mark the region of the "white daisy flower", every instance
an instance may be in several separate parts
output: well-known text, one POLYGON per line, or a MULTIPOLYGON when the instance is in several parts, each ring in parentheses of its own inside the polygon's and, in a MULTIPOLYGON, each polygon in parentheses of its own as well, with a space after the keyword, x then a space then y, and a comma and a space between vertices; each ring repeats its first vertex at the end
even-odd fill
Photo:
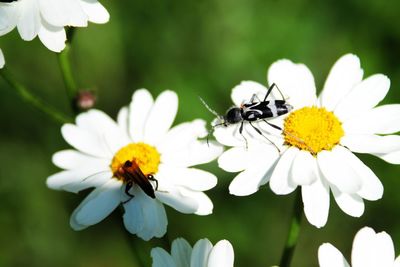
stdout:
MULTIPOLYGON (((385 75, 376 74, 362 80, 363 74, 358 57, 348 54, 339 59, 334 65, 318 98, 313 76, 304 64, 296 64, 288 60, 279 60, 272 65, 268 72, 269 84, 275 83, 286 96, 286 100, 295 108, 287 117, 279 117, 269 121, 284 130, 280 132, 262 121, 254 125, 280 148, 281 155, 278 150, 249 127, 247 137, 250 141, 247 150, 243 143, 243 137, 236 133, 238 125, 226 127, 216 127, 214 135, 220 143, 233 147, 220 156, 219 164, 222 169, 232 172, 241 172, 230 185, 230 193, 237 195, 248 195, 257 191, 259 187, 269 181, 272 191, 280 195, 285 195, 294 191, 297 186, 301 186, 305 214, 310 223, 320 228, 327 223, 330 201, 330 189, 339 207, 346 213, 357 218, 364 213, 364 199, 372 201, 380 199, 383 193, 382 183, 369 167, 356 157, 352 152, 373 154, 392 164, 400 164, 400 136, 391 134, 400 131, 400 104, 376 106, 386 95, 390 86, 390 81, 385 75)), ((232 99, 236 105, 248 101, 254 93, 261 98, 267 93, 267 88, 255 82, 245 82, 232 90, 232 99)))
POLYGON ((96 0, 59 0, 55 1, 51 0, 16 0, 9 3, 0 3, 0 36, 4 35, 11 31, 17 27, 22 39, 26 41, 32 41, 37 35, 47 48, 55 52, 59 52, 63 50, 65 46, 66 36, 64 26, 86 27, 89 21, 96 23, 106 23, 109 19, 109 14, 105 8, 96 0))
POLYGON ((234 253, 233 248, 230 242, 226 240, 221 240, 213 246, 211 242, 207 239, 202 239, 196 242, 193 248, 190 245, 184 238, 177 238, 172 242, 171 255, 162 248, 152 248, 151 254, 153 261, 152 267, 194 267, 198 266, 205 267, 232 267, 234 263, 234 253))
POLYGON ((72 229, 82 230, 103 220, 118 206, 122 203, 125 211, 123 218, 126 229, 145 240, 162 236, 166 233, 167 219, 163 204, 167 204, 182 213, 204 215, 212 214, 213 204, 203 191, 213 188, 217 182, 216 177, 210 173, 190 166, 206 163, 215 159, 222 151, 221 147, 212 143, 208 146, 206 142, 197 139, 207 135, 204 121, 196 120, 180 124, 170 129, 176 115, 178 106, 178 98, 175 92, 165 91, 154 101, 148 90, 142 89, 134 93, 129 107, 122 108, 118 115, 117 123, 100 110, 91 110, 76 117, 76 124, 67 124, 62 127, 62 136, 74 149, 60 151, 53 156, 53 163, 64 170, 47 178, 47 185, 53 189, 77 192, 91 187, 95 188, 73 212, 70 222, 72 229), (131 166, 126 166, 127 161, 131 166))
POLYGON ((0 48, 0 69, 4 67, 5 63, 5 59, 2 51, 0 48))
MULTIPOLYGON (((393 242, 390 236, 385 232, 376 233, 372 228, 364 227, 356 234, 353 243, 351 258, 351 267, 400 267, 400 255, 395 260, 395 252, 393 242)), ((350 265, 339 250, 329 243, 325 243, 319 247, 318 254, 319 263, 320 267, 350 267, 350 265)))

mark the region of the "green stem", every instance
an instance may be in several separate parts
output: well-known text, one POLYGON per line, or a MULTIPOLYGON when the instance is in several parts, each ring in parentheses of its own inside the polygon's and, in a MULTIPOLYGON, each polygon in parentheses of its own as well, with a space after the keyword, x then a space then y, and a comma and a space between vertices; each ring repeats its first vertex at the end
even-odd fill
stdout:
POLYGON ((66 46, 63 51, 58 54, 58 60, 60 68, 63 78, 66 89, 67 95, 70 101, 72 109, 76 112, 75 105, 75 97, 77 96, 78 92, 78 88, 73 75, 71 64, 69 59, 71 46, 71 42, 75 31, 75 28, 71 27, 67 29, 67 39, 66 46))
POLYGON ((33 94, 25 87, 17 81, 7 67, 2 68, 4 69, 0 69, 0 74, 17 93, 23 101, 33 106, 39 110, 43 112, 56 122, 64 124, 72 121, 72 119, 63 114, 53 107, 39 98, 33 94))
POLYGON ((280 263, 279 267, 289 267, 290 265, 299 236, 301 224, 301 220, 303 212, 302 202, 301 195, 301 191, 299 188, 296 193, 295 201, 293 209, 291 221, 287 239, 280 263))

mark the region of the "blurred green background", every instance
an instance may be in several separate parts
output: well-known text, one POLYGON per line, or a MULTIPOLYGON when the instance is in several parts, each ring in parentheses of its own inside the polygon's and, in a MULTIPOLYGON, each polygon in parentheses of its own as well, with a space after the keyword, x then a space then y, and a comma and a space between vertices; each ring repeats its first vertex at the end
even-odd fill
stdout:
MULTIPOLYGON (((398 22, 400 2, 367 0, 333 1, 210 0, 188 1, 136 0, 132 1, 101 1, 111 13, 111 21, 105 25, 92 24, 87 28, 77 30, 71 53, 75 74, 81 88, 94 88, 98 94, 97 107, 115 118, 120 107, 129 103, 132 92, 138 88, 147 87, 155 96, 165 89, 173 89, 179 94, 180 105, 176 123, 201 118, 209 121, 213 118, 197 98, 199 94, 221 113, 231 105, 230 89, 243 80, 253 80, 266 84, 266 68, 277 59, 286 58, 306 64, 314 74, 318 89, 322 86, 329 69, 341 55, 350 52, 359 55, 366 76, 376 73, 384 73, 390 77, 393 85, 384 103, 400 102, 400 26, 398 22)), ((60 126, 38 111, 23 103, 6 83, 0 78, 0 121, 1 127, 0 138, 0 266, 140 266, 136 260, 132 242, 143 252, 142 257, 150 263, 150 248, 161 243, 155 239, 147 244, 124 230, 119 209, 104 221, 81 232, 75 232, 69 226, 69 215, 89 191, 77 195, 46 189, 45 178, 59 170, 50 162, 53 152, 69 147, 60 136, 60 126)), ((294 194, 287 196, 276 196, 266 185, 257 193, 248 197, 230 196, 227 188, 234 175, 219 170, 215 162, 203 167, 219 175, 219 185, 207 193, 214 202, 214 214, 204 217, 181 214, 167 207, 169 221, 168 237, 172 240, 181 235, 193 245, 198 239, 207 237, 214 243, 223 238, 230 240, 235 249, 235 266, 270 266, 278 263, 286 237, 294 194)), ((400 193, 400 166, 390 165, 371 156, 360 155, 361 159, 371 167, 381 179, 386 189, 382 200, 366 203, 366 211, 360 219, 345 215, 332 200, 329 221, 323 229, 317 229, 304 220, 301 235, 292 266, 317 266, 317 248, 324 242, 332 242, 349 260, 353 237, 359 228, 368 225, 379 231, 386 230, 395 239, 396 255, 400 253, 400 193)), ((36 93, 66 113, 70 112, 56 56, 44 47, 39 41, 25 42, 14 32, 0 38, 0 46, 5 54, 8 67, 14 72, 17 78, 36 93)))

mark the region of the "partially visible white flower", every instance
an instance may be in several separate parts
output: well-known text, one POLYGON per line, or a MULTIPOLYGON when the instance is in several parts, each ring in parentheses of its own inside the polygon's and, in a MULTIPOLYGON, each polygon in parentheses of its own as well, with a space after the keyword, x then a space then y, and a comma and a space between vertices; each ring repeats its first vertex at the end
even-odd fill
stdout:
MULTIPOLYGON (((356 235, 353 242, 351 257, 351 267, 399 267, 400 265, 400 255, 395 260, 395 252, 393 242, 390 236, 385 232, 376 233, 371 227, 363 227, 356 235)), ((325 243, 319 247, 318 254, 319 263, 320 267, 350 267, 349 264, 339 250, 329 243, 325 243)))
POLYGON ((182 213, 204 215, 212 214, 213 204, 204 192, 214 187, 218 179, 211 173, 191 167, 214 160, 222 151, 221 147, 198 139, 207 135, 205 121, 199 119, 172 127, 178 108, 178 98, 175 92, 165 91, 154 100, 148 90, 142 89, 134 93, 129 107, 122 108, 118 115, 117 123, 104 113, 98 110, 91 110, 77 116, 75 124, 67 124, 62 127, 62 136, 74 149, 60 151, 53 156, 53 163, 64 170, 47 178, 47 185, 53 189, 77 192, 89 188, 95 188, 73 212, 70 223, 73 230, 82 230, 103 220, 121 203, 125 211, 123 218, 126 229, 145 240, 165 235, 167 219, 163 203, 182 213), (144 176, 153 175, 157 182, 151 181, 155 195, 154 199, 135 182, 126 194, 129 180, 119 172, 126 161, 135 162, 144 176))
POLYGON ((5 59, 2 51, 0 48, 0 69, 4 67, 5 63, 5 59))
POLYGON ((59 52, 63 50, 65 46, 66 36, 64 26, 86 27, 88 22, 101 23, 106 23, 109 19, 109 14, 105 8, 96 0, 59 0, 55 1, 51 0, 18 0, 10 3, 0 3, 0 36, 4 35, 11 31, 17 27, 22 39, 28 41, 32 41, 37 35, 47 48, 55 52, 59 52))
MULTIPOLYGON (((313 75, 305 65, 294 63, 288 60, 280 60, 271 65, 268 72, 269 85, 275 83, 285 96, 286 101, 295 108, 288 115, 268 121, 280 127, 283 131, 276 130, 262 121, 253 124, 262 131, 264 137, 258 134, 251 126, 245 123, 244 134, 249 143, 247 149, 243 137, 238 132, 239 125, 215 127, 214 135, 220 143, 232 147, 221 155, 218 161, 221 168, 230 172, 240 172, 230 184, 230 193, 236 195, 249 195, 257 191, 260 186, 269 182, 272 191, 280 196, 292 193, 300 185, 305 214, 309 222, 317 227, 325 226, 328 218, 330 202, 330 190, 339 207, 347 214, 354 217, 360 217, 364 211, 364 199, 372 201, 380 199, 383 194, 383 185, 374 172, 352 153, 367 153, 377 156, 390 163, 400 164, 400 136, 394 133, 400 131, 400 104, 377 106, 386 95, 390 87, 390 80, 385 75, 375 74, 363 80, 363 71, 357 56, 349 54, 340 58, 332 68, 320 96, 317 97, 313 75), (281 153, 265 139, 269 139, 279 148, 281 153)), ((248 102, 254 93, 262 100, 267 92, 267 87, 255 82, 243 82, 232 90, 232 101, 238 106, 244 102, 248 102)), ((275 99, 281 99, 279 92, 275 89, 275 99)))
POLYGON ((196 242, 193 248, 190 245, 184 238, 177 238, 172 242, 171 255, 162 248, 152 248, 151 254, 153 261, 152 267, 196 267, 194 266, 202 267, 232 267, 234 263, 234 253, 233 248, 230 242, 226 240, 221 240, 213 246, 211 242, 207 239, 202 239, 196 242))

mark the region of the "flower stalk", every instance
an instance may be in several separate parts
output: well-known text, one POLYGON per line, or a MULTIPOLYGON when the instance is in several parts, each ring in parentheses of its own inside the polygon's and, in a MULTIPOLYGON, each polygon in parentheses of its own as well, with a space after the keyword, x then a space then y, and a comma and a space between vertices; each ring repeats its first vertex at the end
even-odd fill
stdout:
POLYGON ((69 27, 66 32, 67 36, 67 41, 64 50, 58 53, 58 60, 60 68, 63 78, 66 90, 67 95, 69 99, 72 110, 76 113, 78 113, 76 108, 75 101, 77 95, 79 91, 73 73, 70 60, 69 58, 70 56, 71 43, 75 32, 75 27, 69 27))
POLYGON ((56 122, 62 124, 67 123, 72 121, 72 119, 62 113, 52 106, 41 99, 35 95, 29 90, 24 86, 18 82, 6 66, 2 69, 0 69, 0 74, 7 82, 17 93, 18 95, 23 101, 41 111, 56 122))
POLYGON ((279 267, 289 267, 291 263, 293 256, 298 240, 300 231, 302 215, 303 215, 303 210, 301 196, 301 190, 297 190, 296 192, 293 209, 292 216, 289 228, 288 235, 280 262, 279 267))

